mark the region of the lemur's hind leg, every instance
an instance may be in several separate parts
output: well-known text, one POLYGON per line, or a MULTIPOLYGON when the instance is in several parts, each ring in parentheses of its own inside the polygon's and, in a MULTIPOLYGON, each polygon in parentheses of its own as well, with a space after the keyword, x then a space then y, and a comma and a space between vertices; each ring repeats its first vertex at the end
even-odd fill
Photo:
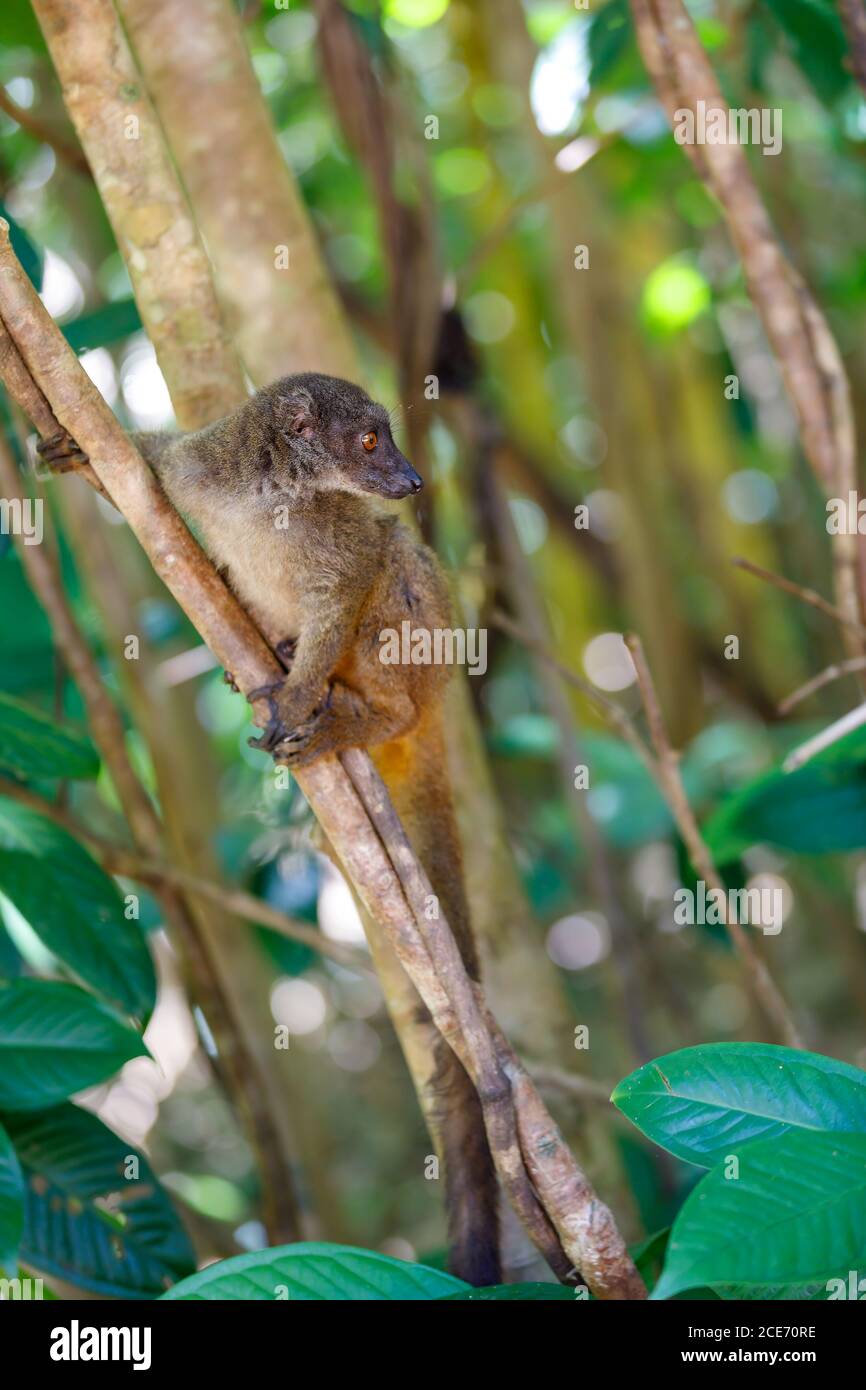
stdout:
POLYGON ((272 703, 272 718, 261 739, 251 740, 249 745, 271 751, 276 761, 294 768, 304 767, 327 753, 350 748, 375 746, 406 733, 417 721, 417 709, 410 697, 397 686, 390 690, 387 702, 368 703, 359 692, 336 679, 323 702, 308 719, 294 729, 286 729, 280 722, 272 703))

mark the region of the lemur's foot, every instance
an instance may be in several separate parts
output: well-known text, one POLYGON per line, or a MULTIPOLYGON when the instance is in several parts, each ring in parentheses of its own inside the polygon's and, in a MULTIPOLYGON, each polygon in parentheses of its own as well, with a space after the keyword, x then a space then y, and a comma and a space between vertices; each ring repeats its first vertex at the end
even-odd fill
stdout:
POLYGON ((283 639, 276 645, 275 650, 277 656, 287 671, 290 671, 295 655, 297 644, 297 638, 288 637, 283 639))
POLYGON ((294 769, 305 767, 317 759, 332 746, 329 735, 331 728, 330 693, 325 702, 314 710, 306 721, 292 729, 286 738, 277 745, 273 752, 274 761, 279 765, 284 765, 294 769))
POLYGON ((232 691, 236 693, 240 693, 239 688, 233 675, 229 670, 223 670, 223 680, 225 684, 229 686, 232 691))
POLYGON ((90 462, 88 456, 65 430, 37 443, 36 450, 43 462, 53 471, 62 473, 72 471, 90 462))
POLYGON ((248 740, 249 746, 272 753, 276 761, 290 765, 299 765, 298 759, 310 753, 314 742, 321 733, 323 718, 329 712, 331 696, 330 688, 323 702, 313 710, 306 719, 288 728, 280 714, 276 693, 283 687, 281 682, 257 689, 248 696, 249 701, 262 698, 267 699, 269 708, 269 719, 260 737, 248 740))

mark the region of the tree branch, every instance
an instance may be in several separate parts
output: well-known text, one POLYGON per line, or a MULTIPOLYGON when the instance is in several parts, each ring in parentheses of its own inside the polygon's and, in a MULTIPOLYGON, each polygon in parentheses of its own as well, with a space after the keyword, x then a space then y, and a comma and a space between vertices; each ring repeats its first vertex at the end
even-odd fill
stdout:
POLYGON ((108 873, 161 889, 165 887, 179 888, 221 904, 237 916, 267 927, 288 939, 306 946, 359 974, 375 975, 369 960, 364 952, 344 943, 332 940, 307 923, 293 917, 245 890, 212 880, 176 867, 163 859, 146 857, 139 852, 97 835, 63 805, 49 800, 23 785, 0 776, 0 795, 20 802, 62 827, 89 847, 108 873))
MULTIPOLYGON (((632 656, 652 738, 658 761, 658 783, 679 830, 697 875, 720 896, 718 900, 727 904, 728 895, 690 806, 680 772, 678 758, 669 741, 657 695, 640 640, 635 634, 626 636, 626 644, 632 656)), ((755 999, 781 1038, 788 1046, 802 1048, 803 1044, 787 1005, 763 962, 755 952, 742 926, 725 906, 723 910, 724 923, 733 947, 742 962, 746 981, 755 999)))
POLYGON ((866 624, 862 623, 859 618, 850 616, 831 603, 816 591, 802 586, 760 566, 742 557, 736 557, 731 562, 738 568, 766 582, 779 590, 795 597, 841 625, 850 627, 861 634, 866 635, 866 624))
MULTIPOLYGON (((683 149, 721 205, 734 244, 741 260, 749 294, 778 361, 798 423, 803 450, 826 494, 844 497, 857 487, 855 430, 848 381, 839 351, 825 317, 799 273, 784 255, 750 170, 745 151, 737 142, 718 144, 685 143, 683 149)), ((679 110, 695 112, 702 101, 707 109, 729 112, 711 65, 682 0, 630 0, 639 44, 646 67, 673 124, 679 110)), ((833 547, 835 586, 840 607, 854 625, 861 613, 858 580, 858 544, 856 535, 837 535, 833 547)), ((863 654, 863 639, 848 636, 853 655, 863 654)))
POLYGON ((35 115, 29 110, 18 105, 9 95, 4 87, 0 84, 0 109, 36 140, 51 147, 59 158, 78 173, 90 178, 92 173, 81 149, 51 130, 35 115))
MULTIPOLYGON (((217 574, 52 323, 11 250, 6 223, 0 227, 0 312, 23 358, 63 426, 77 440, 143 546, 158 574, 245 694, 279 679, 281 668, 270 648, 217 574)), ((508 1178, 512 1197, 523 1206, 528 1189, 521 1182, 513 1139, 508 1139, 512 1093, 499 1084, 489 1045, 466 1000, 467 979, 448 925, 441 918, 438 935, 425 945, 422 925, 347 773, 335 757, 325 757, 296 776, 303 791, 369 912, 375 917, 450 1044, 475 1072, 502 1175, 508 1178), (444 982, 427 964, 427 944, 444 972, 444 982)), ((620 1237, 614 1258, 600 1257, 585 1223, 576 1232, 548 1209, 545 1216, 552 1223, 570 1266, 578 1262, 591 1269, 590 1286, 601 1298, 638 1297, 645 1293, 620 1237)), ((393 809, 365 753, 349 754, 353 771, 365 789, 370 805, 393 817, 393 809)), ((400 865, 416 884, 427 881, 401 830, 400 865)), ((570 1154, 574 1192, 592 1192, 570 1154)), ((548 1238, 542 1248, 550 1251, 562 1275, 563 1262, 548 1238)), ((593 1194, 588 1198, 599 1211, 608 1212, 593 1194)), ((532 1107, 542 1106, 535 1092, 531 1092, 532 1107)), ((258 715, 264 721, 268 714, 259 701, 258 715)), ((537 1222, 529 1234, 540 1234, 537 1222)))
MULTIPOLYGON (((281 1148, 259 1080, 255 1059, 236 1023, 231 1003, 179 887, 163 880, 154 884, 160 904, 179 944, 193 997, 203 1010, 219 1046, 215 1068, 248 1131, 260 1167, 264 1221, 276 1240, 298 1239, 302 1225, 290 1174, 281 1161, 281 1148)), ((20 544, 19 551, 28 578, 49 619, 54 641, 83 698, 92 735, 111 778, 137 849, 148 856, 162 856, 162 828, 155 811, 128 758, 122 716, 110 696, 65 595, 59 570, 46 547, 20 544)), ((6 497, 24 496, 15 462, 4 441, 0 440, 0 484, 6 497)), ((24 364, 18 353, 6 355, 18 383, 24 364)), ((0 247, 7 250, 6 223, 1 224, 0 247)), ((26 395, 36 403, 45 399, 35 387, 26 395)), ((54 419, 39 406, 40 417, 54 419)), ((8 336, 4 325, 0 339, 8 336)))

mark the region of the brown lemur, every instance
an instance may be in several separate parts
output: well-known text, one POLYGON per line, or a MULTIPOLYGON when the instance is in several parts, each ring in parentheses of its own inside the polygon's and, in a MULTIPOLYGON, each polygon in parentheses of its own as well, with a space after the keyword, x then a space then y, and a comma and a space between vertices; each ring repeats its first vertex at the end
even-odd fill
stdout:
MULTIPOLYGON (((356 747, 371 752, 453 930, 470 976, 479 979, 479 963, 469 920, 460 848, 447 775, 442 703, 449 668, 434 664, 384 664, 381 634, 390 631, 451 628, 449 588, 435 555, 395 518, 378 510, 374 497, 398 499, 420 490, 423 482, 393 441, 388 413, 355 384, 315 373, 283 378, 257 393, 234 413, 194 434, 136 433, 132 437, 176 506, 191 522, 240 601, 276 645, 288 672, 281 686, 268 688, 272 719, 255 745, 271 752, 278 761, 300 769, 325 753, 356 747)), ((460 1062, 440 1039, 434 1085, 440 1118, 452 1269, 477 1286, 499 1282, 497 1181, 476 1093, 460 1062)), ((39 446, 45 460, 57 467, 84 458, 66 435, 39 446)))

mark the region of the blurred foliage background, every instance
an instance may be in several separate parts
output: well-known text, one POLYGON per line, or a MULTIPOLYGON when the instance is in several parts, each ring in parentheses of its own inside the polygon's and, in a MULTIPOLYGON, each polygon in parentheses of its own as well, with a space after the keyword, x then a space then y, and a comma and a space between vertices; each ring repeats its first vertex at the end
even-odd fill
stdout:
MULTIPOLYGON (((866 955, 866 743, 854 737, 830 771, 781 782, 783 754, 860 699, 854 676, 833 683, 782 719, 778 702, 845 653, 834 622, 732 565, 738 555, 829 596, 833 590, 824 500, 803 457, 787 399, 716 204, 674 141, 639 57, 626 0, 580 8, 559 0, 347 0, 357 34, 399 106, 395 189, 427 221, 445 300, 432 392, 415 392, 408 422, 429 480, 420 522, 452 572, 466 622, 489 632, 488 670, 469 680, 530 911, 524 944, 553 963, 566 1011, 536 1005, 559 1071, 611 1084, 647 1057, 695 1042, 765 1036, 721 929, 674 923, 674 891, 694 879, 666 807, 644 767, 578 691, 568 688, 569 745, 532 652, 496 626, 496 610, 515 610, 513 586, 532 583, 555 659, 639 718, 640 702, 622 633, 642 634, 693 804, 732 884, 762 884, 784 892, 784 931, 758 943, 816 1050, 865 1065, 866 955), (567 784, 572 746, 590 770, 586 791, 567 784), (614 897, 601 902, 592 868, 603 853, 614 897), (579 816, 587 812, 601 842, 589 849, 579 816), (576 1047, 570 1030, 588 1025, 589 1048, 576 1047)), ((273 1020, 288 1024, 305 1161, 301 1192, 322 1235, 429 1260, 443 1243, 438 1194, 423 1178, 428 1142, 376 983, 251 923, 270 974, 273 1020)), ((782 110, 781 152, 748 151, 754 175, 786 251, 824 306, 845 360, 863 433, 866 151, 866 100, 846 64, 844 35, 831 0, 709 0, 689 5, 726 96, 734 106, 782 110)), ((39 28, 25 0, 10 0, 0 20, 2 206, 28 270, 93 380, 127 427, 171 426, 171 405, 100 200, 80 158, 39 28)), ((119 618, 123 631, 141 633, 165 682, 180 686, 189 718, 206 731, 214 762, 186 792, 217 807, 215 842, 224 876, 342 941, 364 940, 347 888, 313 848, 303 798, 275 793, 270 765, 247 746, 248 709, 213 669, 196 668, 198 637, 156 580, 145 600, 119 618)), ((391 339, 382 204, 343 131, 317 46, 317 7, 242 4, 240 13, 256 74, 379 396, 390 405, 407 404, 391 339)), ((118 1079, 87 1096, 108 1123, 145 1148, 215 1253, 261 1244, 252 1159, 206 1064, 207 1041, 189 1013, 153 902, 141 914, 161 967, 162 993, 146 1037, 155 1058, 130 1061, 118 1079)), ((549 1099, 630 1236, 664 1225, 685 1179, 599 1102, 576 1096, 554 1075, 549 1099)), ((7 536, 0 537, 0 690, 80 726, 84 712, 7 536)), ((128 718, 129 749, 152 791, 156 780, 112 643, 74 560, 64 481, 43 483, 69 595, 128 718)), ((25 919, 4 900, 0 972, 53 969, 25 919)), ((68 804, 88 825, 117 838, 119 809, 107 777, 68 789, 68 804)), ((134 539, 101 507, 110 565, 120 574, 139 565, 134 539)), ((23 432, 5 407, 4 432, 21 454, 23 432)))

